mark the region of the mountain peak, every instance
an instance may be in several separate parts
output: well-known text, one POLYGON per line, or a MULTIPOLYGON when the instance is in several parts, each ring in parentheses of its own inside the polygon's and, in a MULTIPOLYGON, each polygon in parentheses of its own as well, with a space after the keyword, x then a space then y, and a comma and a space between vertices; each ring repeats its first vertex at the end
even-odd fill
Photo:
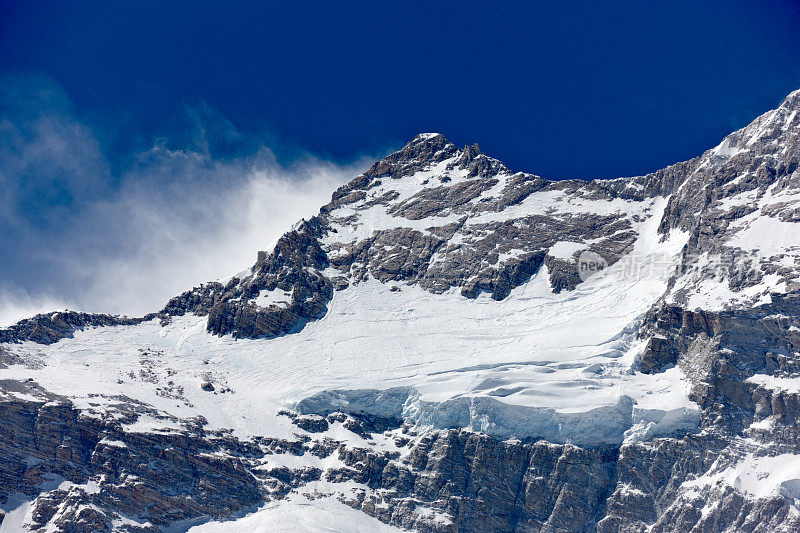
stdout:
POLYGON ((444 138, 443 134, 435 132, 429 132, 427 133, 420 133, 413 138, 408 144, 426 141, 431 139, 444 138))
POLYGON ((404 147, 397 152, 391 154, 382 160, 400 161, 401 160, 407 161, 430 162, 437 153, 444 150, 449 154, 456 149, 456 146, 452 143, 441 133, 420 133, 404 145, 404 147))
POLYGON ((795 108, 800 107, 800 88, 792 92, 787 95, 780 107, 790 107, 795 108))

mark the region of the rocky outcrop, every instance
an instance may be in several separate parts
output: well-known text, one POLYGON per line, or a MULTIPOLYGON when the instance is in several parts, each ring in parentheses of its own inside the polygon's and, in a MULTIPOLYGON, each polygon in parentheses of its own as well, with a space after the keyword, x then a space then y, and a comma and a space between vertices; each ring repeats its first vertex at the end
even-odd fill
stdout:
POLYGON ((83 328, 109 326, 138 324, 144 319, 138 318, 132 318, 101 314, 92 314, 70 311, 37 314, 33 318, 24 319, 6 329, 0 329, 0 344, 29 341, 41 344, 51 344, 64 338, 71 337, 74 332, 83 328))
POLYGON ((170 300, 162 313, 168 316, 181 315, 190 312, 201 315, 208 315, 208 331, 218 335, 230 334, 238 338, 269 338, 299 331, 307 321, 317 319, 324 315, 333 294, 333 282, 321 273, 327 266, 327 258, 318 241, 321 229, 321 221, 317 218, 300 223, 297 227, 280 238, 272 253, 260 252, 257 262, 243 278, 234 277, 225 284, 213 283, 196 288, 170 300), (259 295, 279 291, 288 295, 284 302, 259 304, 259 295))
POLYGON ((653 309, 646 318, 640 335, 649 339, 639 363, 641 372, 655 373, 679 363, 695 384, 693 395, 698 404, 707 411, 709 424, 718 427, 725 420, 736 425, 734 431, 739 431, 755 419, 774 414, 764 406, 764 399, 755 399, 757 386, 746 381, 757 374, 779 377, 794 377, 800 374, 800 295, 781 296, 776 295, 772 303, 755 309, 735 310, 720 312, 690 311, 674 306, 663 306, 653 309))
POLYGON ((154 433, 132 433, 123 431, 119 422, 86 417, 65 399, 47 401, 0 401, 0 500, 6 501, 10 495, 32 499, 31 521, 26 525, 32 529, 50 527, 58 531, 111 531, 114 520, 136 517, 128 531, 157 531, 177 521, 229 516, 262 501, 265 493, 246 465, 244 459, 227 453, 234 450, 240 455, 246 452, 244 445, 198 432, 154 433))

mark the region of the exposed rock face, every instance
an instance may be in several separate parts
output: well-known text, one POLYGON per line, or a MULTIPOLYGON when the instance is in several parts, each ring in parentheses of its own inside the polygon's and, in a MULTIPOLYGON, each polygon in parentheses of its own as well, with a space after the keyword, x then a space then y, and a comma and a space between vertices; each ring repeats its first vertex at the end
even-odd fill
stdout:
POLYGON ((672 295, 672 301, 708 308, 709 304, 701 295, 713 291, 718 284, 709 278, 719 278, 732 291, 738 294, 736 305, 740 307, 758 305, 769 301, 763 297, 770 288, 783 285, 786 292, 796 292, 800 286, 800 248, 795 224, 800 176, 797 165, 800 161, 800 93, 795 92, 777 109, 764 114, 750 125, 728 136, 719 146, 705 154, 697 166, 671 196, 662 223, 662 231, 677 227, 689 232, 691 236, 684 253, 684 276, 677 280, 672 295))
MULTIPOLYGON (((260 252, 254 267, 228 280, 206 283, 171 299, 161 311, 138 319, 70 312, 37 315, 0 332, 0 517, 30 530, 81 531, 158 531, 240 516, 265 504, 303 495, 309 500, 334 499, 392 526, 430 532, 482 531, 491 532, 797 531, 800 527, 800 169, 800 90, 781 105, 700 156, 645 176, 597 181, 553 181, 508 169, 473 146, 459 149, 439 134, 422 134, 336 191, 318 215, 287 232, 270 253, 260 252), (216 412, 217 399, 240 394, 225 376, 265 393, 251 376, 256 365, 244 360, 237 344, 261 347, 302 336, 301 329, 327 338, 330 309, 347 305, 337 299, 364 284, 391 283, 387 298, 397 298, 409 291, 491 311, 508 303, 516 289, 532 288, 520 301, 570 302, 586 290, 577 259, 583 251, 599 254, 610 267, 667 268, 664 284, 622 332, 613 331, 580 361, 535 359, 539 346, 514 345, 514 360, 497 371, 522 382, 523 366, 544 374, 575 366, 582 383, 556 383, 604 394, 610 359, 623 360, 636 348, 623 370, 640 381, 685 389, 697 411, 645 409, 623 394, 616 404, 575 412, 513 402, 526 388, 494 377, 469 382, 464 394, 426 401, 410 383, 422 374, 434 398, 445 380, 468 382, 476 370, 493 370, 495 361, 473 363, 469 353, 453 372, 429 368, 391 342, 377 348, 404 360, 403 382, 389 388, 317 387, 300 398, 281 390, 281 410, 272 416, 261 401, 239 400, 236 416, 216 412), (127 348, 112 376, 120 386, 151 387, 155 394, 147 402, 113 391, 55 394, 48 356, 79 361, 89 353, 109 356, 127 348), (171 323, 195 315, 208 318, 198 326, 217 336, 185 349, 183 331, 168 363, 160 345, 171 323), (648 226, 661 247, 681 236, 679 262, 665 265, 635 263, 648 226), (177 382, 180 365, 198 362, 187 386, 177 382), (91 347, 79 343, 91 328, 103 328, 91 347), (230 351, 211 356, 212 343, 230 343, 230 351), (123 329, 128 337, 115 344, 105 340, 123 329), (264 435, 241 431, 254 426, 272 431, 264 435), (542 271, 545 288, 528 283, 542 271)), ((294 344, 287 347, 278 357, 298 358, 297 373, 314 373, 294 344)), ((411 336, 419 316, 413 296, 403 308, 411 336)), ((616 315, 615 300, 580 300, 579 306, 602 306, 606 315, 616 315)), ((490 332, 511 344, 515 330, 490 332)), ((580 344, 567 332, 559 349, 580 344)), ((372 365, 372 353, 357 361, 372 365)), ((362 376, 356 364, 345 371, 362 376)))
POLYGON ((464 296, 471 298, 484 291, 496 299, 504 299, 512 289, 528 280, 546 262, 550 268, 552 285, 557 291, 574 288, 579 279, 569 251, 553 256, 547 252, 559 242, 569 242, 576 249, 589 249, 599 252, 612 264, 628 250, 637 236, 633 226, 638 219, 638 212, 647 208, 647 197, 626 188, 628 183, 620 181, 602 183, 573 180, 554 182, 533 175, 511 172, 499 162, 480 153, 476 146, 458 150, 441 135, 423 134, 411 141, 403 150, 376 164, 367 172, 336 192, 331 203, 323 209, 321 216, 327 218, 329 230, 324 240, 331 265, 356 282, 372 277, 384 281, 399 281, 420 286, 434 293, 441 293, 452 287, 460 287, 464 296), (540 212, 535 209, 514 209, 531 196, 564 199, 563 207, 540 212), (594 213, 588 206, 597 201, 614 201, 631 204, 631 212, 594 213), (376 227, 369 233, 362 233, 363 219, 376 219, 376 227))
POLYGON ((260 253, 258 260, 243 279, 234 277, 224 285, 220 283, 209 284, 185 293, 171 300, 162 312, 168 315, 179 315, 189 312, 208 315, 208 331, 220 335, 231 334, 235 337, 272 337, 293 332, 303 327, 306 321, 319 318, 324 315, 333 292, 332 282, 321 273, 327 266, 327 258, 317 239, 320 229, 318 219, 301 224, 280 238, 272 254, 260 253), (283 292, 285 300, 277 302, 260 303, 259 294, 283 292))
POLYGON ((238 447, 237 453, 245 452, 243 445, 202 433, 131 433, 122 431, 118 421, 94 419, 84 416, 63 398, 45 402, 4 401, 0 409, 0 498, 6 500, 11 494, 32 498, 31 520, 25 525, 33 530, 49 526, 61 531, 109 531, 115 518, 136 516, 143 525, 127 530, 156 531, 174 522, 209 516, 226 517, 263 500, 263 492, 241 458, 218 454, 229 446, 238 447))
POLYGON ((21 321, 7 329, 0 330, 0 343, 5 343, 30 341, 42 344, 51 344, 71 335, 76 330, 89 327, 94 327, 135 324, 143 320, 99 314, 91 314, 68 311, 37 315, 21 321))
MULTIPOLYGON (((375 491, 361 500, 360 494, 349 503, 387 522, 421 531, 580 531, 593 524, 612 484, 616 454, 616 449, 584 449, 569 445, 504 443, 483 435, 453 430, 422 439, 400 463, 387 464, 374 481, 375 491), (428 513, 413 512, 419 508, 425 509, 428 513)), ((360 453, 352 453, 345 460, 358 471, 363 469, 370 458, 360 453)), ((372 480, 361 478, 369 486, 372 480)), ((364 474, 353 472, 358 478, 364 474)))

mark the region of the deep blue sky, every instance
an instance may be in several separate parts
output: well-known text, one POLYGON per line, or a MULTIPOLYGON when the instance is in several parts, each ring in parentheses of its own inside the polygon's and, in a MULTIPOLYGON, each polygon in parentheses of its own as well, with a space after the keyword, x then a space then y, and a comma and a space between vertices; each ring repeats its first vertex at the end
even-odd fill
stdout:
MULTIPOLYGON (((245 133, 342 161, 396 147, 419 131, 441 131, 458 144, 479 142, 483 150, 515 168, 553 177, 608 177, 643 173, 695 155, 778 103, 785 94, 800 86, 800 1, 540 2, 222 2, 111 2, 0 0, 0 72, 36 72, 50 77, 61 86, 81 117, 103 132, 104 149, 113 162, 165 135, 178 146, 183 141, 175 119, 187 105, 207 105, 245 133)), ((247 143, 247 136, 219 150, 238 150, 247 143)))

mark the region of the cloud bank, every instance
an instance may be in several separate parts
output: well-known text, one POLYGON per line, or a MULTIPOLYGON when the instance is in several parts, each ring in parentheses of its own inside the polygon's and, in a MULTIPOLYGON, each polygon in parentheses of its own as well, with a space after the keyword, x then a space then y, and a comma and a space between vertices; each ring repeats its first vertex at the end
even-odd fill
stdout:
POLYGON ((145 150, 118 158, 126 163, 116 172, 104 144, 105 138, 77 117, 63 91, 45 79, 28 77, 0 80, 0 316, 0 326, 36 313, 68 308, 85 311, 139 315, 159 309, 168 298, 202 282, 230 275, 253 264, 258 250, 268 249, 296 220, 314 215, 335 188, 362 172, 374 158, 368 156, 343 165, 306 154, 293 157, 290 163, 280 163, 271 149, 243 136, 229 123, 203 106, 187 109, 187 140, 183 146, 175 147, 166 139, 159 139, 145 150), (244 153, 220 156, 216 147, 245 145, 244 153))

